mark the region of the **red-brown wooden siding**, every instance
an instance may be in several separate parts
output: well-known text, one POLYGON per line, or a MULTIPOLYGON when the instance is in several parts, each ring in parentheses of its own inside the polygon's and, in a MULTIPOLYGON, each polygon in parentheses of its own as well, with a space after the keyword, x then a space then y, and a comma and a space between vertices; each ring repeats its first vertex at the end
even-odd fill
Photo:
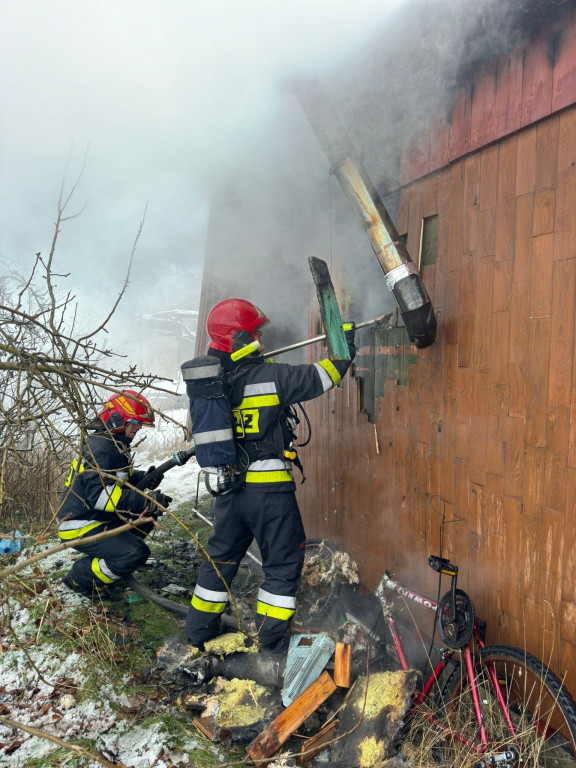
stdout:
MULTIPOLYGON (((484 64, 483 72, 463 89, 453 103, 448 114, 433 116, 427 128, 413 137, 403 156, 400 174, 400 182, 402 186, 429 173, 466 154, 487 146, 573 104, 576 91, 575 47, 576 17, 576 12, 567 20, 563 19, 557 26, 547 27, 534 39, 527 40, 507 57, 484 64)), ((545 164, 546 172, 556 173, 551 164, 545 164)))
POLYGON ((358 409, 358 380, 347 376, 341 389, 307 406, 314 430, 314 442, 302 452, 308 481, 297 491, 308 535, 333 538, 358 562, 363 583, 373 589, 385 569, 435 595, 436 577, 426 566, 428 554, 441 552, 460 566, 460 585, 470 593, 479 615, 488 622, 488 641, 518 645, 546 660, 576 696, 576 359, 573 348, 576 307, 576 106, 576 19, 566 26, 553 64, 546 54, 547 34, 485 70, 456 102, 449 120, 432 117, 423 160, 422 135, 415 140, 404 162, 397 228, 408 235, 408 251, 417 252, 422 216, 439 215, 437 261, 422 273, 439 319, 438 339, 430 349, 421 350, 404 387, 387 381, 372 424, 358 409))

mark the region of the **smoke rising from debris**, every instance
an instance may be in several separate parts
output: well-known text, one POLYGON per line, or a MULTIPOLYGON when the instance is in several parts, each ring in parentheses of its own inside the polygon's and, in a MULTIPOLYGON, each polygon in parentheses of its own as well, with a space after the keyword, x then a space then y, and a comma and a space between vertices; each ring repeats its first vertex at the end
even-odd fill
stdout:
MULTIPOLYGON (((395 8, 360 41, 317 74, 321 86, 329 95, 359 155, 394 220, 396 217, 399 163, 406 140, 427 124, 431 115, 448 115, 460 87, 495 56, 504 56, 529 35, 537 34, 542 22, 552 17, 559 20, 576 5, 576 0, 409 0, 395 8)), ((294 334, 295 322, 305 323, 307 299, 312 284, 307 270, 307 255, 323 257, 338 272, 344 313, 347 318, 361 321, 388 310, 393 303, 367 241, 330 170, 298 101, 289 92, 264 140, 251 148, 234 182, 235 222, 226 226, 218 244, 212 243, 212 253, 219 258, 227 252, 240 255, 240 267, 231 264, 213 298, 221 298, 237 286, 249 287, 250 298, 292 330, 294 335, 302 336, 305 330, 302 324, 294 334), (247 281, 246 267, 250 265, 252 279, 247 281)), ((552 43, 550 57, 564 44, 560 36, 552 43)))

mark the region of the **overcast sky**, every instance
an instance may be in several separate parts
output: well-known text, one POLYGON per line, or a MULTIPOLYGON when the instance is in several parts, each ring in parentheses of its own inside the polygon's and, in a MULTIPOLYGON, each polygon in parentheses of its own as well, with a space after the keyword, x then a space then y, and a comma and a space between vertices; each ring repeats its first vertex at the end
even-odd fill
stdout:
POLYGON ((158 311, 186 303, 185 309, 197 309, 207 214, 212 182, 221 180, 248 143, 262 140, 266 126, 287 96, 278 88, 283 79, 294 74, 319 75, 355 50, 399 0, 143 0, 0 0, 0 107, 2 118, 0 137, 0 258, 26 266, 37 251, 48 252, 60 184, 69 157, 69 179, 76 177, 88 149, 86 168, 69 213, 86 207, 81 216, 65 224, 60 237, 55 269, 72 274, 66 286, 77 293, 84 317, 98 319, 98 301, 108 307, 118 291, 143 211, 148 206, 129 292, 123 304, 122 318, 135 318, 142 311, 158 311))

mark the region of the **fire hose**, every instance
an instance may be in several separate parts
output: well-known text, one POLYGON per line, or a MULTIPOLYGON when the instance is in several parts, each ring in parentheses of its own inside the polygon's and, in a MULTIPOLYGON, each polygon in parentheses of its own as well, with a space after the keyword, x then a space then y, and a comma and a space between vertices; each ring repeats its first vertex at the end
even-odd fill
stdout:
POLYGON ((138 490, 143 490, 153 485, 161 480, 166 471, 176 466, 183 466, 192 457, 196 454, 196 449, 193 447, 185 451, 179 451, 175 453, 158 467, 147 473, 135 486, 138 490))

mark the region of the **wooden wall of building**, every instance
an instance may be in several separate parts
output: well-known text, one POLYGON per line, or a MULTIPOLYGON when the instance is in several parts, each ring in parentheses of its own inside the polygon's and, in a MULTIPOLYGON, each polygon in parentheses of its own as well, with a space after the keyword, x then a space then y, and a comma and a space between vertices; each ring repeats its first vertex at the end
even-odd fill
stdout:
POLYGON ((575 103, 576 95, 576 11, 564 6, 565 12, 559 12, 555 20, 543 26, 538 35, 526 39, 506 56, 484 62, 481 69, 460 90, 446 114, 440 111, 433 115, 426 126, 411 138, 402 158, 399 182, 404 185, 429 173, 471 152, 487 146, 575 103))
MULTIPOLYGON (((411 142, 403 158, 397 227, 413 256, 418 255, 423 217, 438 215, 436 263, 422 272, 440 323, 436 343, 408 361, 407 384, 388 379, 375 402, 373 421, 360 411, 360 378, 346 377, 341 388, 305 405, 314 429, 312 443, 301 451, 307 481, 297 489, 308 537, 329 537, 357 561, 363 583, 374 589, 385 569, 435 597, 438 577, 427 567, 428 554, 442 554, 460 565, 459 585, 470 593, 478 614, 488 622, 487 640, 524 647, 549 663, 576 697, 576 358, 574 353, 576 312, 576 106, 576 15, 526 42, 504 59, 490 63, 459 93, 449 114, 432 115, 428 126, 411 142)), ((229 233, 222 236, 215 213, 203 286, 201 319, 221 294, 217 265, 229 252, 229 233)), ((362 358, 379 353, 365 331, 357 339, 362 358)), ((201 321, 196 354, 203 354, 206 338, 201 321)), ((325 351, 318 345, 309 348, 310 360, 321 358, 325 351)), ((318 334, 317 318, 312 318, 310 336, 318 334)), ((368 241, 362 259, 373 259, 368 241)), ((338 286, 337 262, 332 274, 338 286)))
POLYGON ((330 537, 357 560, 363 582, 372 589, 386 568, 430 594, 436 595, 437 576, 425 566, 428 555, 441 553, 460 565, 460 586, 469 592, 479 615, 488 622, 488 641, 519 645, 547 661, 560 676, 566 671, 568 689, 576 696, 576 360, 574 349, 576 310, 576 108, 568 108, 402 188, 397 229, 408 234, 408 252, 418 253, 422 217, 438 214, 437 259, 423 274, 439 319, 438 339, 430 349, 420 351, 404 387, 387 381, 384 397, 378 398, 374 424, 358 411, 358 379, 347 377, 343 388, 307 405, 315 433, 312 444, 302 454, 308 481, 297 491, 309 536, 330 537))

